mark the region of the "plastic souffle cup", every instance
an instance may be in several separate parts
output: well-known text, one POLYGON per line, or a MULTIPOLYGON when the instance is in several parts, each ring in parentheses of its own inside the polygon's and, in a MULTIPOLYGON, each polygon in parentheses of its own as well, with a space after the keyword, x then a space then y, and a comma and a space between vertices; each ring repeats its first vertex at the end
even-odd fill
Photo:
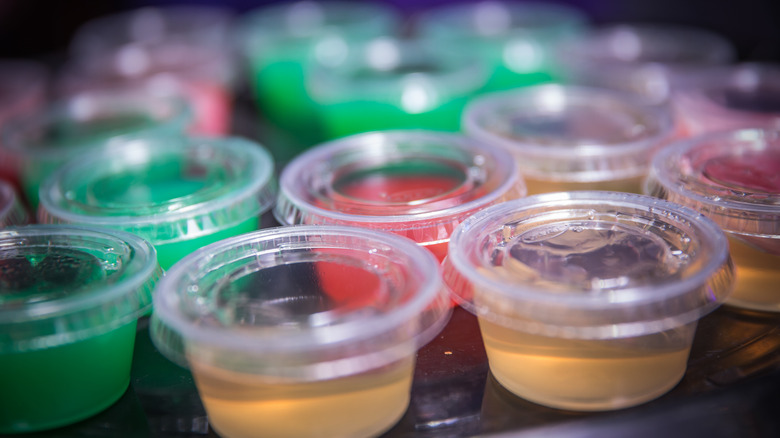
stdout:
POLYGON ((319 436, 358 437, 377 436, 394 425, 408 408, 416 350, 437 335, 450 317, 449 299, 441 281, 438 263, 432 255, 408 239, 388 233, 352 227, 321 225, 271 228, 218 242, 189 255, 168 272, 155 290, 155 308, 151 324, 152 339, 163 354, 191 369, 212 427, 225 438, 264 437, 282 438, 319 436))
POLYGON ((381 37, 366 42, 342 47, 343 59, 329 63, 321 62, 311 69, 307 83, 307 88, 323 126, 324 135, 330 139, 363 132, 393 129, 423 129, 456 132, 460 129, 460 116, 467 101, 481 91, 489 77, 489 70, 481 58, 465 56, 458 52, 446 52, 425 41, 381 37))
POLYGON ((582 12, 575 8, 563 5, 537 2, 480 1, 460 4, 443 4, 420 14, 415 21, 415 29, 421 38, 431 42, 442 51, 456 51, 460 53, 467 53, 480 58, 490 67, 491 75, 484 88, 486 92, 538 84, 555 80, 558 76, 553 56, 555 47, 563 42, 580 37, 588 27, 588 20, 582 12))
POLYGON ((274 215, 280 224, 339 224, 389 231, 410 238, 431 251, 441 260, 445 255, 450 232, 465 218, 486 206, 525 195, 525 185, 511 156, 503 150, 474 141, 461 135, 426 131, 408 131, 400 130, 359 134, 319 145, 298 156, 283 169, 280 179, 280 189, 274 215))
POLYGON ((664 107, 651 106, 629 94, 604 89, 550 84, 488 94, 473 99, 464 111, 462 122, 463 130, 467 135, 485 143, 502 147, 514 154, 530 194, 575 190, 606 190, 639 193, 653 153, 673 136, 673 125, 670 112, 664 107))
POLYGON ((298 133, 302 130, 313 129, 312 125, 316 122, 314 105, 306 88, 306 82, 312 62, 331 63, 341 61, 346 46, 380 36, 395 34, 400 22, 400 14, 389 5, 373 2, 330 1, 326 2, 297 1, 264 6, 248 12, 243 18, 240 29, 241 48, 249 69, 249 79, 256 101, 264 116, 282 128, 298 133))
POLYGON ((0 229, 5 227, 17 225, 23 225, 29 223, 30 217, 26 209, 19 200, 14 186, 10 183, 0 179, 0 229))
POLYGON ((0 230, 0 433, 18 433, 45 430, 77 422, 100 412, 120 398, 129 385, 137 318, 151 309, 152 289, 161 272, 152 245, 135 235, 117 231, 68 226, 32 225, 24 227, 11 227, 0 230))
POLYGON ((624 193, 596 192, 566 192, 537 195, 493 206, 467 219, 451 236, 448 256, 444 264, 444 279, 461 305, 478 317, 491 372, 500 384, 519 397, 554 408, 585 411, 611 410, 637 405, 660 396, 673 388, 684 375, 698 319, 718 307, 732 290, 733 272, 726 238, 714 222, 688 208, 648 196, 624 193))
POLYGON ((653 161, 645 188, 646 193, 688 206, 711 218, 724 230, 730 241, 730 250, 736 266, 736 289, 725 303, 743 308, 776 312, 780 312, 780 292, 777 287, 780 277, 780 130, 745 129, 747 130, 725 131, 701 135, 670 145, 658 153, 653 161))
POLYGON ((685 88, 678 91, 673 97, 672 101, 681 124, 686 134, 690 136, 708 132, 749 128, 771 127, 780 128, 780 64, 758 63, 743 63, 735 65, 713 69, 700 73, 696 82, 685 88))
POLYGON ((732 43, 723 36, 702 28, 660 23, 623 23, 593 29, 578 38, 567 41, 557 48, 555 57, 564 81, 568 83, 608 88, 636 93, 652 104, 666 104, 675 89, 695 82, 698 74, 711 68, 728 64, 736 60, 736 51, 732 43))
POLYGON ((89 155, 132 136, 145 134, 178 135, 183 134, 191 119, 191 113, 186 103, 179 99, 157 96, 135 90, 115 91, 104 90, 92 92, 85 92, 57 102, 33 114, 16 119, 3 127, 0 148, 0 160, 11 163, 18 169, 23 194, 32 209, 37 209, 40 184, 57 168, 72 158, 89 155))
POLYGON ((271 155, 260 145, 252 141, 235 137, 211 138, 176 137, 143 137, 73 160, 59 169, 41 186, 41 205, 38 212, 40 222, 88 224, 133 232, 154 243, 161 267, 168 269, 183 256, 217 240, 259 229, 263 214, 269 211, 277 194, 271 155))

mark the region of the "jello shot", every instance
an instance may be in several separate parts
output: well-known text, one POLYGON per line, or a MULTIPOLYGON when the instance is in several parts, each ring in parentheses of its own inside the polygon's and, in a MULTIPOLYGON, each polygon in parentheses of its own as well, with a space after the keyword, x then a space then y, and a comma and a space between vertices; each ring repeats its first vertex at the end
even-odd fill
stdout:
POLYGON ((736 52, 731 42, 719 34, 702 28, 660 23, 624 23, 593 29, 580 37, 560 45, 555 52, 560 71, 565 82, 589 86, 595 86, 637 93, 649 102, 655 104, 667 104, 673 90, 696 81, 698 74, 711 68, 727 64, 735 60, 736 52))
POLYGON ((479 1, 470 3, 443 4, 417 17, 415 29, 420 38, 432 42, 443 52, 454 51, 479 57, 489 66, 491 73, 489 81, 485 84, 484 91, 494 91, 548 82, 558 79, 554 57, 554 49, 561 43, 581 36, 588 27, 588 20, 580 10, 565 5, 537 2, 489 1, 479 1))
POLYGON ((737 307, 774 312, 780 312, 780 291, 777 286, 780 278, 780 130, 747 129, 706 134, 673 144, 659 152, 653 161, 645 189, 648 194, 686 205, 701 212, 717 223, 725 232, 729 239, 731 255, 736 266, 736 287, 726 303, 737 307))
POLYGON ((698 319, 718 307, 731 291, 734 277, 726 237, 713 221, 688 208, 649 196, 614 192, 585 191, 542 194, 493 206, 470 217, 453 233, 443 273, 445 281, 463 307, 477 315, 492 375, 507 390, 528 401, 554 408, 579 411, 615 410, 637 405, 656 398, 671 390, 684 375, 698 319))
POLYGON ((70 223, 104 227, 132 232, 150 241, 156 248, 160 265, 166 270, 184 256, 212 242, 258 229, 261 225, 264 213, 270 210, 276 194, 272 158, 260 144, 238 137, 208 138, 150 136, 137 138, 74 160, 63 166, 42 184, 38 220, 43 223, 70 223))
POLYGON ((161 274, 152 246, 137 236, 123 232, 66 226, 32 225, 25 227, 11 227, 0 230, 0 364, 0 433, 21 433, 51 429, 83 420, 109 407, 123 395, 129 384, 137 318, 151 309, 153 284, 161 274))
POLYGON ((30 219, 27 211, 20 201, 15 188, 10 182, 0 180, 0 229, 10 226, 17 225, 25 225, 30 219))
POLYGON ((221 241, 191 254, 166 273, 155 291, 155 308, 151 323, 151 335, 158 349, 171 359, 191 369, 212 428, 224 438, 374 437, 394 426, 408 408, 416 350, 436 336, 449 319, 449 304, 435 257, 409 240, 389 233, 343 226, 297 226, 272 228, 221 241))
POLYGON ((525 195, 525 185, 511 156, 499 148, 491 147, 457 134, 401 130, 358 134, 319 145, 300 155, 287 165, 280 176, 280 189, 274 215, 280 224, 334 224, 355 226, 388 231, 410 238, 431 251, 441 260, 446 254, 450 234, 466 217, 490 205, 525 195))
POLYGON ((744 63, 701 73, 697 82, 676 93, 672 100, 681 124, 687 134, 692 135, 715 131, 765 127, 780 127, 780 66, 766 63, 744 63))
POLYGON ((131 136, 142 134, 181 135, 191 121, 191 112, 185 102, 174 98, 160 97, 142 92, 128 90, 122 93, 108 92, 85 92, 54 103, 32 114, 14 120, 3 127, 0 148, 0 160, 18 170, 22 193, 32 209, 36 209, 38 204, 38 193, 41 182, 57 168, 72 158, 89 155, 131 136))
POLYGON ((229 9, 215 6, 169 5, 164 6, 139 8, 93 19, 77 29, 70 44, 70 63, 59 79, 61 88, 78 90, 104 88, 109 85, 142 88, 151 86, 170 95, 183 95, 193 107, 194 120, 189 132, 194 135, 218 136, 227 134, 230 128, 233 90, 235 86, 237 65, 232 38, 234 14, 229 9))
POLYGON ((337 1, 322 2, 310 1, 297 1, 263 6, 244 15, 241 30, 242 50, 249 68, 249 79, 257 103, 263 115, 278 126, 300 136, 316 137, 305 133, 317 128, 314 105, 306 88, 306 82, 312 63, 341 63, 350 45, 379 36, 395 34, 400 18, 399 13, 388 5, 377 2, 359 2, 337 1))
MULTIPOLYGON (((4 125, 7 121, 35 111, 46 103, 48 83, 48 72, 44 66, 33 61, 23 60, 0 60, 0 126, 4 125)), ((0 160, 0 178, 8 181, 20 188, 18 166, 7 159, 0 160)), ((5 141, 0 136, 0 145, 5 141)))
POLYGON ((548 84, 494 93, 476 98, 466 107, 463 117, 463 131, 469 136, 489 144, 502 147, 513 154, 523 175, 530 194, 577 190, 602 190, 641 193, 641 183, 647 172, 652 154, 670 139, 673 133, 672 117, 665 107, 652 106, 631 95, 606 89, 548 84))
POLYGON ((321 64, 312 70, 307 85, 322 123, 325 136, 330 139, 363 132, 393 129, 423 129, 456 132, 460 129, 460 118, 467 101, 482 90, 490 73, 480 58, 444 52, 435 46, 422 41, 404 40, 382 37, 346 48, 343 61, 327 65, 321 64))

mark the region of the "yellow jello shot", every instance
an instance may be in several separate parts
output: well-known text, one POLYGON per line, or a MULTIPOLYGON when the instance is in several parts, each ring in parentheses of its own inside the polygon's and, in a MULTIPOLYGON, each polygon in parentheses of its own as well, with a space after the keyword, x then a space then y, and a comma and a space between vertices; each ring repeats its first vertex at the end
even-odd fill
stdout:
POLYGON ((735 290, 726 304, 750 309, 776 312, 780 310, 780 215, 780 129, 745 129, 700 135, 671 145, 660 152, 654 159, 645 189, 647 193, 695 208, 714 221, 727 233, 731 254, 736 266, 737 276, 735 290))
POLYGON ((537 195, 489 207, 461 224, 451 238, 448 257, 444 264, 444 279, 461 305, 478 317, 492 375, 506 389, 524 399, 553 408, 582 411, 614 410, 639 405, 671 391, 684 375, 698 319, 718 307, 732 290, 733 271, 724 234, 714 223, 693 210, 652 197, 626 193, 587 191, 537 195))
POLYGON ((388 233, 352 227, 322 225, 272 228, 217 242, 188 256, 170 270, 155 290, 155 310, 151 323, 152 340, 164 356, 191 369, 212 428, 223 438, 373 437, 382 434, 400 419, 408 407, 416 350, 435 336, 449 320, 449 303, 434 256, 408 239, 388 233))
POLYGON ((489 94, 473 99, 465 109, 462 120, 462 129, 469 136, 488 144, 500 146, 512 153, 515 157, 530 194, 577 190, 602 190, 641 193, 641 183, 646 174, 652 154, 665 144, 673 134, 672 116, 667 108, 648 105, 634 95, 604 89, 548 84, 489 94))

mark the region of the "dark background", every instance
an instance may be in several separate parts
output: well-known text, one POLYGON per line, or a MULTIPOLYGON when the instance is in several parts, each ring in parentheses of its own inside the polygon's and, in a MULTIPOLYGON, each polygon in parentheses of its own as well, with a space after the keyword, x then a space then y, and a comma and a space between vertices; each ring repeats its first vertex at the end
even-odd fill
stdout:
MULTIPOLYGON (((557 2, 578 7, 586 13, 595 25, 623 22, 657 22, 693 25, 717 32, 730 39, 736 47, 740 61, 780 61, 780 1, 776 0, 561 0, 557 2)), ((74 32, 85 21, 102 15, 142 6, 169 4, 214 4, 228 7, 239 13, 273 2, 261 0, 189 1, 161 0, 0 0, 0 58, 30 57, 45 60, 61 58, 74 32)), ((395 6, 407 16, 422 10, 451 2, 446 0, 381 0, 395 6)))

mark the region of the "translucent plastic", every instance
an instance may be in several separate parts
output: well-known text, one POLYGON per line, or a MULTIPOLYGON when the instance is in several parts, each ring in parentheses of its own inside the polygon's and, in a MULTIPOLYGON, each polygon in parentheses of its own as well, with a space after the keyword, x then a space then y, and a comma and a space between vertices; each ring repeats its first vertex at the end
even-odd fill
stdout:
POLYGON ((107 92, 86 92, 54 103, 32 115, 19 118, 3 127, 0 148, 0 160, 19 172, 23 194, 32 208, 37 208, 39 187, 43 180, 69 159, 99 151, 133 136, 144 134, 181 135, 191 120, 190 110, 182 100, 156 96, 139 91, 127 91, 123 93, 107 92))
POLYGON ((183 95, 193 107, 194 118, 190 133, 197 135, 223 135, 229 132, 232 107, 232 90, 235 84, 237 72, 232 38, 234 14, 228 9, 214 6, 171 5, 162 7, 147 7, 98 18, 88 22, 78 29, 70 45, 71 56, 69 68, 60 75, 61 88, 82 90, 124 85, 139 88, 152 84, 159 91, 164 91, 170 95, 183 95))
POLYGON ((776 286, 780 280, 780 189, 780 130, 747 129, 706 134, 673 144, 659 152, 654 160, 645 187, 647 193, 696 209, 716 222, 730 238, 732 255, 737 267, 737 281, 734 293, 726 303, 736 306, 769 311, 780 311, 780 295, 776 286))
POLYGON ((305 136, 315 128, 316 112, 306 87, 306 81, 313 62, 331 63, 340 60, 346 47, 357 41, 364 41, 378 36, 394 34, 400 20, 398 13, 389 6, 378 2, 312 1, 298 1, 264 6, 249 12, 244 17, 241 28, 242 51, 249 64, 250 81, 257 102, 264 116, 282 128, 290 129, 294 135, 305 136))
POLYGON ((152 321, 152 338, 160 351, 179 364, 190 366, 211 424, 220 435, 237 438, 261 435, 279 437, 332 436, 347 437, 377 436, 398 421, 407 408, 416 350, 437 335, 449 318, 449 307, 435 258, 409 240, 391 234, 351 227, 329 226, 300 226, 273 228, 218 242, 190 255, 170 270, 155 291, 155 310, 152 321))
POLYGON ((343 59, 329 63, 322 63, 311 71, 308 90, 317 107, 327 138, 335 138, 362 132, 391 129, 428 129, 454 132, 459 130, 461 112, 469 98, 481 91, 488 78, 488 69, 480 58, 452 54, 421 41, 392 39, 384 37, 361 44, 339 47, 343 59))
POLYGON ((153 248, 145 241, 129 233, 64 226, 34 226, 0 229, 0 375, 0 433, 13 433, 49 429, 76 422, 107 408, 123 394, 129 383, 136 319, 152 307, 152 287, 161 274, 153 248))
POLYGON ((479 1, 459 4, 443 4, 420 15, 416 20, 416 30, 420 37, 433 43, 444 53, 455 51, 459 53, 478 57, 488 65, 492 73, 483 90, 499 90, 548 82, 557 78, 553 56, 555 47, 562 42, 580 37, 587 27, 587 20, 584 14, 576 9, 565 5, 535 2, 479 1))
POLYGON ((228 137, 218 139, 173 137, 139 137, 92 155, 74 160, 59 169, 41 188, 41 206, 38 220, 45 223, 67 223, 88 224, 133 232, 152 242, 156 247, 161 266, 166 269, 185 255, 209 243, 238 234, 255 230, 260 226, 260 216, 271 208, 276 194, 276 184, 273 178, 273 163, 270 155, 261 145, 245 139, 228 137))
POLYGON ((637 93, 652 103, 658 104, 667 102, 674 88, 686 85, 696 80, 697 74, 707 69, 732 62, 737 56, 731 41, 715 33, 700 28, 668 24, 647 24, 619 24, 596 29, 581 37, 567 42, 559 48, 557 56, 561 72, 566 82, 584 85, 603 87, 637 93))
POLYGON ((674 95, 673 102, 685 134, 694 135, 706 132, 745 128, 768 127, 780 127, 780 66, 771 64, 747 63, 716 69, 701 73, 697 76, 697 80, 674 95))
POLYGON ((695 211, 656 198, 617 192, 563 192, 533 196, 493 206, 467 219, 451 236, 448 258, 444 262, 444 279, 461 305, 478 317, 491 371, 498 381, 516 395, 544 405, 571 410, 608 410, 632 406, 657 397, 674 387, 684 374, 697 320, 718 307, 732 290, 733 272, 726 239, 716 224, 695 211))
POLYGON ((500 92, 476 98, 465 108, 462 122, 464 133, 484 143, 502 147, 513 154, 526 181, 529 194, 582 189, 607 190, 641 193, 641 179, 646 175, 652 154, 673 135, 672 117, 666 109, 647 105, 630 95, 601 89, 555 85, 541 85, 516 90, 500 92))
POLYGON ((25 208, 19 201, 14 187, 8 181, 0 180, 0 228, 16 225, 25 225, 29 220, 29 216, 25 208))
POLYGON ((386 131, 355 135, 317 146, 294 159, 283 171, 280 177, 280 194, 273 214, 281 224, 342 224, 389 231, 407 237, 428 248, 441 260, 446 254, 446 244, 453 229, 468 216, 487 206, 525 195, 525 186, 512 158, 507 152, 468 139, 460 135, 421 131, 386 131))

